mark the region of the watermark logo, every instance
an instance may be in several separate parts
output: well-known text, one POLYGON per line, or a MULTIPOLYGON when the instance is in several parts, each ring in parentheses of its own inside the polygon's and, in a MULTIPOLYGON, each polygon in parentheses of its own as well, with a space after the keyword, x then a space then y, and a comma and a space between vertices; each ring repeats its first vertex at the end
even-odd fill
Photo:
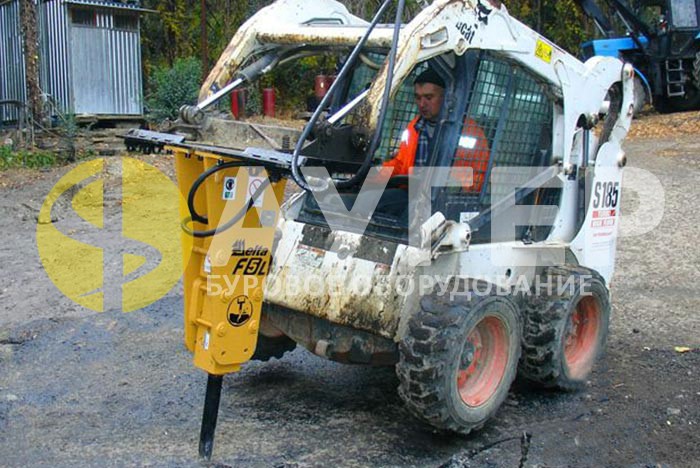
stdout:
MULTIPOLYGON (((477 277, 463 278, 453 275, 398 275, 391 281, 373 282, 373 278, 358 276, 350 279, 342 274, 312 272, 302 277, 290 277, 284 282, 274 282, 268 286, 268 293, 273 297, 296 297, 301 296, 330 297, 342 290, 348 296, 359 297, 374 294, 379 297, 406 298, 413 296, 422 297, 428 295, 439 297, 448 297, 450 301, 460 297, 468 298, 494 296, 529 298, 536 297, 591 295, 590 285, 595 276, 586 274, 563 276, 535 275, 531 277, 520 275, 512 279, 504 277, 477 277)), ((252 305, 248 298, 263 286, 264 277, 247 276, 242 278, 238 276, 210 274, 207 277, 207 294, 214 297, 231 297, 238 292, 243 292, 231 302, 228 309, 228 320, 234 326, 239 326, 249 319, 252 305)))
POLYGON ((41 209, 36 234, 39 256, 49 278, 63 294, 78 304, 97 312, 118 310, 128 312, 140 309, 165 296, 179 280, 183 271, 183 252, 189 252, 190 248, 182 243, 179 212, 180 194, 175 184, 157 168, 134 158, 94 159, 80 165, 63 176, 47 195, 41 209), (60 221, 51 224, 52 218, 60 221))

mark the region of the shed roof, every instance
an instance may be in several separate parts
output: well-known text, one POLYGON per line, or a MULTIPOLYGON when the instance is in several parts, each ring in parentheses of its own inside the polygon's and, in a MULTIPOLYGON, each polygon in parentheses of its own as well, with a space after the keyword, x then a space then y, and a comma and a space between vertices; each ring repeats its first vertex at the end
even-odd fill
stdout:
POLYGON ((86 5, 102 8, 117 9, 141 12, 148 12, 155 13, 155 10, 141 8, 139 3, 135 2, 104 1, 96 0, 64 0, 65 4, 86 5))

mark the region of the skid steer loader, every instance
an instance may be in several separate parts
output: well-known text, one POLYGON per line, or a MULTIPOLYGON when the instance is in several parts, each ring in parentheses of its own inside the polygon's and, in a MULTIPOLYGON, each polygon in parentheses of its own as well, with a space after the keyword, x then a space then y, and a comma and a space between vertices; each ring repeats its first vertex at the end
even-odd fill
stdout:
POLYGON ((347 363, 396 366, 400 396, 412 413, 435 428, 466 434, 481 427, 497 412, 517 374, 542 386, 575 389, 584 384, 605 345, 610 315, 609 285, 613 272, 619 215, 621 175, 626 161, 621 145, 632 119, 634 69, 615 58, 594 57, 584 64, 510 16, 504 4, 479 0, 437 0, 403 26, 401 0, 393 26, 378 24, 392 2, 385 1, 370 24, 350 14, 343 5, 332 0, 279 0, 260 11, 239 29, 203 86, 198 106, 182 108, 180 126, 168 134, 132 130, 125 140, 130 147, 163 147, 175 154, 179 186, 186 201, 182 209, 184 240, 187 244, 185 280, 185 341, 197 365, 209 374, 200 442, 200 455, 211 456, 222 378, 250 359, 268 360, 300 345, 321 357, 347 363), (274 67, 293 66, 295 60, 314 54, 333 54, 340 61, 338 77, 303 131, 214 118, 206 109, 235 88, 251 83, 274 67), (405 175, 389 177, 375 166, 395 155, 416 112, 413 80, 428 68, 443 79, 445 96, 426 164, 405 175), (380 196, 364 186, 380 180, 379 187, 405 192, 408 217, 370 209, 380 196), (291 178, 300 189, 285 200, 285 181, 291 178), (477 134, 464 132, 468 126, 480 128, 477 134))

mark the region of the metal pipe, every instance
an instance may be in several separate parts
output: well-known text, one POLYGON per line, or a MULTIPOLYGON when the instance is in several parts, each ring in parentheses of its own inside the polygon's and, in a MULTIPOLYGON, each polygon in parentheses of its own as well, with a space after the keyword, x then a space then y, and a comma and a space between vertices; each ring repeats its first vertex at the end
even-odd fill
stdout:
POLYGON ((583 129, 583 150, 582 167, 587 167, 589 164, 590 154, 589 156, 590 148, 590 129, 583 129))
POLYGON ((330 124, 334 124, 342 119, 349 113, 366 97, 370 90, 365 90, 342 108, 334 114, 327 120, 330 124))
POLYGON ((213 94, 203 101, 197 104, 196 108, 200 110, 204 110, 211 106, 219 100, 227 95, 246 80, 243 78, 238 78, 230 83, 226 86, 220 90, 213 94))

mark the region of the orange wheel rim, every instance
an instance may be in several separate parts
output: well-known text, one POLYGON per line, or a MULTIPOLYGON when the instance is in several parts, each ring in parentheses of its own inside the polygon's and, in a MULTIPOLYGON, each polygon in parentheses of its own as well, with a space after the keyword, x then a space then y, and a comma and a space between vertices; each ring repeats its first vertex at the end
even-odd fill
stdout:
POLYGON ((507 328, 501 320, 495 317, 487 317, 482 320, 469 332, 460 360, 457 376, 457 388, 463 402, 468 406, 475 407, 482 405, 490 399, 498 389, 506 371, 510 345, 507 328))
POLYGON ((579 301, 574 312, 571 316, 567 328, 564 345, 564 356, 571 378, 584 378, 592 367, 597 349, 597 345, 600 328, 600 306, 594 297, 588 296, 579 301))

